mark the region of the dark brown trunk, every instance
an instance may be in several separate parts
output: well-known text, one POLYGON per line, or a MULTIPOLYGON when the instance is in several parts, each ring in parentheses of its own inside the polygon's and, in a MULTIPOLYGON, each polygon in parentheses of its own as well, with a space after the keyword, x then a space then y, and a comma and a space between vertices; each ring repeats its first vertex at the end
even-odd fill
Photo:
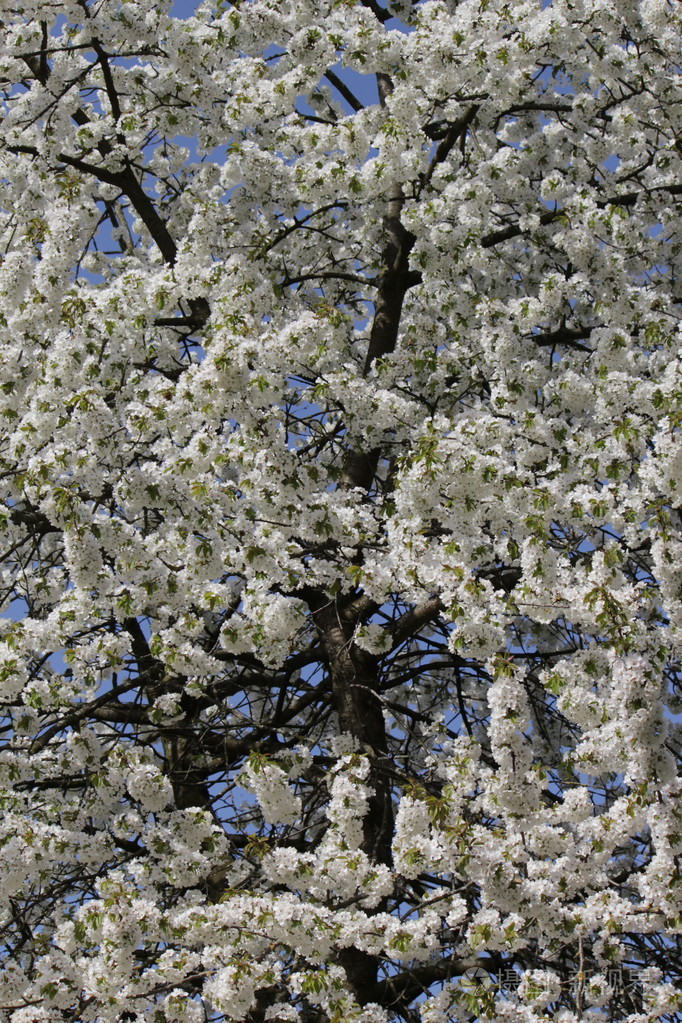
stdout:
MULTIPOLYGON (((374 862, 390 864, 393 827, 390 780, 387 770, 387 740, 381 700, 378 691, 378 676, 374 659, 352 642, 356 615, 350 615, 339 600, 312 597, 311 606, 324 648, 331 678, 334 705, 339 718, 339 732, 352 736, 371 763, 368 784, 372 791, 363 825, 362 849, 374 862)), ((377 958, 355 948, 347 948, 340 953, 338 961, 345 971, 349 985, 359 1003, 366 1004, 377 981, 377 958)))

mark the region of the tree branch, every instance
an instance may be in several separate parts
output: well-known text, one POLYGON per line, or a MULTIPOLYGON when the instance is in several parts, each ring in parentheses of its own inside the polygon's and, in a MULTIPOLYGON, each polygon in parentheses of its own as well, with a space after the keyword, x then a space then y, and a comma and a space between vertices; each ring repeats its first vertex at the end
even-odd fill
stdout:
POLYGON ((464 137, 467 128, 474 119, 479 109, 479 104, 474 104, 469 107, 461 117, 450 125, 444 137, 440 143, 427 169, 421 179, 420 190, 429 183, 437 166, 445 160, 459 139, 464 137))
POLYGON ((351 90, 333 70, 329 69, 325 72, 325 76, 334 87, 352 108, 356 113, 365 109, 364 105, 360 102, 351 90))

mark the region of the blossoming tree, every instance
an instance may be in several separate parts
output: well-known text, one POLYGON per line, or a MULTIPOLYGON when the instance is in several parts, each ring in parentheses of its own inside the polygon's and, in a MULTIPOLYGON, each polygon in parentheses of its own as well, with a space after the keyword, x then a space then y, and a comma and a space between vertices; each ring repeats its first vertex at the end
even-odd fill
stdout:
POLYGON ((17 1023, 72 1021, 376 1023, 463 1020, 671 1019, 681 1007, 682 927, 680 732, 681 524, 680 364, 682 123, 679 83, 680 7, 671 0, 391 0, 204 0, 190 18, 172 17, 170 0, 2 0, 0 480, 2 488, 0 945, 0 1019, 17 1023))

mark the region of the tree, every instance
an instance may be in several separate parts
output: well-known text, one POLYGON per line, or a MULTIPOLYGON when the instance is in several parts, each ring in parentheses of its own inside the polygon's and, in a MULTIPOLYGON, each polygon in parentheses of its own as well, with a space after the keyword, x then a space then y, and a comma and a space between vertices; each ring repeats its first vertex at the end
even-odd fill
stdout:
POLYGON ((204 0, 191 18, 172 17, 168 0, 4 0, 1 295, 2 679, 2 1019, 16 1023, 75 1021, 375 1023, 462 1020, 672 1019, 682 1007, 680 737, 681 518, 680 367, 682 110, 679 89, 680 5, 664 0, 519 0, 392 0, 204 0))

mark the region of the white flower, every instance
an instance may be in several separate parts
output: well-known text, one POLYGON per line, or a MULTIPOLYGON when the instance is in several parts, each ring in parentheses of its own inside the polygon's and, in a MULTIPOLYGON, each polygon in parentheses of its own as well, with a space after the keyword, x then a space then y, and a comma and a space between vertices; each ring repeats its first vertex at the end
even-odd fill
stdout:
POLYGON ((300 799, 290 786, 287 773, 278 765, 258 756, 252 756, 246 764, 244 778, 247 786, 256 796, 265 820, 272 824, 289 824, 294 822, 300 813, 301 807, 300 799))

